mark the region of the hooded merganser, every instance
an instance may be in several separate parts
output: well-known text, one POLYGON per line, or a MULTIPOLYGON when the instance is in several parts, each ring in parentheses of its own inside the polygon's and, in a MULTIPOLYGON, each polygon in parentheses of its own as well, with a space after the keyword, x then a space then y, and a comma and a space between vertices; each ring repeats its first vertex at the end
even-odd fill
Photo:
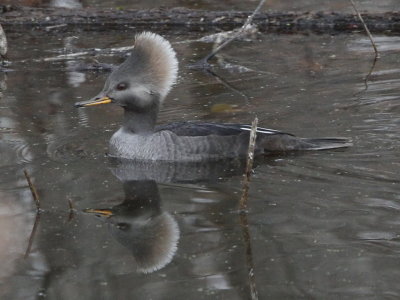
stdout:
MULTIPOLYGON (((111 138, 109 144, 109 155, 122 158, 144 160, 183 161, 198 161, 242 157, 247 155, 250 126, 241 124, 227 124, 184 122, 174 123, 161 126, 155 126, 156 121, 160 106, 176 80, 178 69, 178 63, 175 52, 168 41, 156 33, 144 32, 136 36, 134 48, 129 58, 109 75, 102 92, 90 100, 76 103, 76 107, 85 107, 102 104, 114 103, 124 108, 125 112, 122 126, 111 138)), ((339 138, 320 138, 312 139, 295 137, 291 134, 264 128, 258 128, 255 155, 298 150, 320 150, 347 147, 352 145, 347 139, 339 138)))

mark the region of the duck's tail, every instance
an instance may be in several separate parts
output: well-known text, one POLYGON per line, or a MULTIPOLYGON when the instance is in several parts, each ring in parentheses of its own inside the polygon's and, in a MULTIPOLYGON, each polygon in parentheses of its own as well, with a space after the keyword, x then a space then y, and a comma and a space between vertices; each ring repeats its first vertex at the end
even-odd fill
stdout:
POLYGON ((300 139, 308 145, 305 150, 324 150, 342 148, 350 147, 354 144, 348 139, 344 138, 302 138, 304 139, 300 139))

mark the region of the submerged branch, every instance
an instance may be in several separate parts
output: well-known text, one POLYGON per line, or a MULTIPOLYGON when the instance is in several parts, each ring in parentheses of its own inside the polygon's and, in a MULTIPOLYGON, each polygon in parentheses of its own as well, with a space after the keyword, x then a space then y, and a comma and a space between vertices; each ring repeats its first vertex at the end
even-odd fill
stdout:
POLYGON ((37 212, 36 215, 32 230, 30 235, 28 245, 24 256, 25 260, 29 255, 30 254, 34 239, 36 233, 40 220, 40 216, 41 216, 40 212, 37 212))
POLYGON ((35 236, 40 219, 40 212, 41 214, 39 196, 35 187, 33 184, 31 179, 27 171, 28 170, 24 170, 24 174, 27 181, 34 200, 36 205, 36 214, 35 219, 32 230, 30 236, 27 248, 25 253, 24 258, 28 257, 32 247, 34 238, 35 236))
POLYGON ((236 93, 243 97, 246 101, 248 104, 249 102, 249 97, 245 94, 239 90, 234 87, 234 86, 217 74, 210 69, 206 69, 206 72, 217 79, 218 83, 219 82, 226 87, 236 93))
POLYGON ((74 215, 75 209, 73 203, 71 199, 68 199, 69 211, 68 221, 71 221, 73 218, 75 214, 74 215))
POLYGON ((24 170, 24 174, 28 183, 30 189, 34 200, 35 202, 37 211, 40 211, 40 202, 38 194, 36 189, 32 182, 30 177, 27 171, 28 170, 24 170))

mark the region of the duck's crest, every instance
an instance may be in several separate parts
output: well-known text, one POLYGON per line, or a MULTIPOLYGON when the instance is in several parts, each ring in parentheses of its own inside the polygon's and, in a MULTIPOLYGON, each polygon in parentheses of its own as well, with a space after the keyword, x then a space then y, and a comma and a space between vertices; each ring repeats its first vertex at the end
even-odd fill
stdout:
POLYGON ((175 82, 176 82, 178 69, 178 62, 176 57, 176 53, 168 40, 157 34, 150 32, 143 32, 136 35, 133 53, 137 53, 145 59, 147 63, 147 69, 148 75, 162 97, 165 97, 175 82))

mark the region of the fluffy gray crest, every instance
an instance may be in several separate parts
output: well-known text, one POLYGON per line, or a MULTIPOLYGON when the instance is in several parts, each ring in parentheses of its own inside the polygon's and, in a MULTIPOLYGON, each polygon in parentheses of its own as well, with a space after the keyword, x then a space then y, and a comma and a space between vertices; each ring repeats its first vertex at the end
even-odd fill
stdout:
POLYGON ((134 47, 129 58, 111 75, 113 82, 118 82, 126 77, 126 75, 129 75, 130 80, 134 81, 137 85, 144 86, 149 89, 160 94, 162 100, 166 96, 175 82, 177 77, 178 67, 178 63, 175 52, 168 41, 159 35, 151 32, 144 32, 136 35, 134 47))

